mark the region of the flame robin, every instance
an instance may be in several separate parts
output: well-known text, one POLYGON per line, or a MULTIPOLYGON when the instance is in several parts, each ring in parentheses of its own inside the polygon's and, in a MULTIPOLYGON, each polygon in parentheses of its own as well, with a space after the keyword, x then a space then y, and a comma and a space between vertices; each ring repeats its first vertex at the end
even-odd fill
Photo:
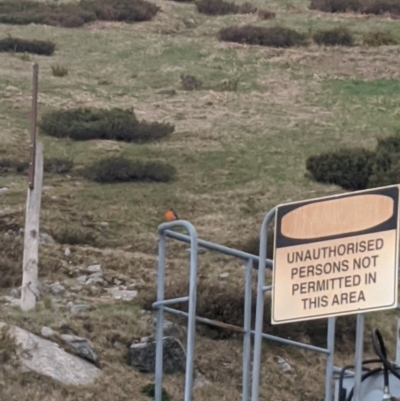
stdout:
POLYGON ((179 220, 179 218, 175 211, 171 208, 166 211, 164 216, 166 220, 166 221, 170 221, 179 220))

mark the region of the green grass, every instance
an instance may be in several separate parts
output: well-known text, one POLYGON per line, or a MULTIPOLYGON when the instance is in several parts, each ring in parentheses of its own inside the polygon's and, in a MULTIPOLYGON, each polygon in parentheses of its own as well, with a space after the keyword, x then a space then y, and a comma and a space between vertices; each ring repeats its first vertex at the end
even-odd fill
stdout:
MULTIPOLYGON (((12 54, 0 54, 2 73, 0 86, 0 157, 27 158, 31 83, 31 61, 40 63, 39 113, 78 107, 133 108, 139 120, 166 122, 175 125, 175 131, 165 141, 136 145, 111 141, 75 141, 50 137, 39 131, 46 157, 71 158, 75 165, 69 176, 46 176, 42 201, 41 226, 45 232, 64 226, 78 231, 86 224, 108 223, 106 236, 111 248, 106 251, 72 245, 74 267, 101 261, 102 267, 124 272, 141 283, 140 291, 151 293, 153 289, 158 226, 166 209, 173 206, 181 218, 192 221, 201 238, 223 244, 242 243, 257 235, 265 212, 277 204, 343 192, 338 186, 315 183, 306 176, 305 160, 310 155, 346 147, 375 147, 377 135, 390 135, 400 126, 399 115, 398 46, 321 49, 317 46, 287 50, 222 43, 217 40, 218 31, 229 26, 252 23, 262 26, 286 26, 303 33, 350 25, 358 44, 366 32, 380 30, 400 37, 399 22, 379 18, 363 19, 345 15, 323 15, 307 10, 309 0, 255 0, 254 5, 276 12, 276 20, 254 22, 254 16, 234 15, 212 18, 198 14, 194 5, 156 0, 162 10, 154 21, 131 25, 120 23, 95 24, 81 29, 64 29, 34 25, 20 27, 0 25, 0 35, 57 42, 57 52, 50 58, 33 55, 29 63, 12 54), (79 171, 100 159, 113 156, 122 156, 132 160, 162 161, 178 168, 177 180, 169 183, 98 184, 81 179, 79 171), (190 92, 181 90, 181 74, 193 75, 205 83, 206 89, 190 92), (227 79, 239 79, 238 91, 220 92, 208 89, 227 79), (69 69, 64 78, 53 77, 51 68, 55 64, 69 69), (176 95, 161 94, 162 89, 175 89, 176 95), (195 21, 195 28, 187 28, 184 21, 195 21)), ((199 364, 212 376, 213 386, 195 391, 198 399, 220 400, 225 399, 239 400, 241 349, 237 342, 218 343, 199 337, 199 364), (231 363, 232 369, 215 367, 216 349, 231 363)), ((323 358, 300 351, 291 361, 297 374, 288 382, 273 364, 263 363, 261 391, 265 399, 299 399, 321 399, 323 358), (279 378, 280 386, 270 386, 279 378)), ((201 256, 199 275, 217 280, 222 272, 229 272, 234 283, 242 281, 241 263, 207 253, 201 256)), ((1 176, 1 186, 8 186, 10 191, 0 196, 4 211, 23 210, 26 194, 26 176, 1 176)), ((187 245, 168 245, 167 282, 175 282, 187 273, 187 245)), ((128 321, 131 312, 101 305, 88 319, 96 319, 99 334, 108 316, 114 316, 113 325, 128 321)), ((51 260, 53 278, 62 273, 57 269, 65 249, 50 245, 41 250, 44 261, 51 260)), ((92 337, 106 359, 110 355, 120 365, 124 355, 116 353, 103 337, 92 332, 92 337)), ((53 312, 46 310, 33 327, 52 323, 53 312)), ((107 369, 108 380, 113 381, 120 371, 107 369)), ((169 382, 169 388, 180 388, 180 377, 169 382)), ((110 394, 96 392, 99 401, 112 398, 110 394)), ((282 347, 280 356, 291 356, 291 349, 282 347)), ((346 362, 351 356, 338 355, 338 363, 346 362)), ((79 334, 87 335, 78 319, 79 334)), ((382 324, 385 314, 378 314, 377 323, 382 324)), ((73 392, 68 401, 80 399, 73 392)), ((271 356, 267 348, 263 361, 271 356)), ((18 315, 14 321, 25 324, 18 315)), ((141 394, 132 394, 142 401, 141 394)), ((139 383, 140 378, 129 371, 139 383)))

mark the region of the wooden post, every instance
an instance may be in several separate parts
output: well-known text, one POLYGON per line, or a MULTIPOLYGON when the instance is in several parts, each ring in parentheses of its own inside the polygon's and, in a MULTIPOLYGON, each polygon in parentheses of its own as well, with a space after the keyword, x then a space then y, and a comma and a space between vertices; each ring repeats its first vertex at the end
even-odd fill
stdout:
POLYGON ((28 311, 35 308, 36 302, 39 295, 38 286, 38 264, 39 242, 39 226, 42 188, 43 174, 43 143, 36 143, 37 115, 38 72, 38 64, 33 64, 32 108, 31 114, 30 149, 29 178, 29 185, 27 194, 24 239, 23 266, 23 273, 21 297, 21 310, 28 311))

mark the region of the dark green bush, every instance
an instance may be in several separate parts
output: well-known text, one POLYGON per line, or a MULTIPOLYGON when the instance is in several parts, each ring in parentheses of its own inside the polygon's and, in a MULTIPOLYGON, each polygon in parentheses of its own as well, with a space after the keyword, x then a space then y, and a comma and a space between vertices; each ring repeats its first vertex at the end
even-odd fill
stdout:
POLYGON ((355 148, 350 149, 342 149, 336 152, 329 152, 314 156, 310 156, 306 161, 306 168, 317 182, 339 185, 343 188, 349 190, 361 190, 367 188, 369 178, 372 172, 372 165, 374 156, 374 152, 363 149, 355 148))
POLYGON ((319 30, 313 34, 313 39, 318 45, 333 46, 352 46, 354 43, 354 39, 352 33, 348 29, 343 27, 333 29, 329 30, 319 30))
POLYGON ((55 43, 49 41, 33 40, 28 40, 16 38, 12 38, 11 36, 0 40, 0 52, 9 52, 28 53, 42 55, 52 55, 56 47, 55 43))
POLYGON ((319 11, 334 13, 348 12, 349 11, 367 14, 381 15, 387 13, 395 15, 400 15, 400 2, 397 0, 311 0, 310 9, 321 10, 319 11))
MULTIPOLYGON (((148 384, 142 387, 141 389, 141 393, 153 399, 154 399, 155 395, 155 385, 152 383, 148 383, 148 384)), ((171 397, 170 396, 164 388, 162 388, 162 393, 161 397, 162 401, 170 401, 171 397)))
POLYGON ((182 90, 183 88, 185 91, 189 91, 200 90, 203 86, 203 82, 195 77, 195 76, 190 75, 182 74, 181 75, 180 74, 182 90))
POLYGON ((395 38, 392 34, 388 32, 374 31, 375 32, 370 32, 364 35, 363 40, 363 44, 369 46, 380 46, 395 45, 399 44, 399 39, 395 38))
POLYGON ((361 4, 361 0, 311 0, 310 9, 319 10, 325 12, 336 13, 340 13, 350 11, 355 11, 353 12, 359 11, 361 4))
POLYGON ((257 12, 257 8, 253 4, 246 2, 241 5, 236 5, 235 3, 222 0, 197 0, 196 2, 197 10, 201 13, 208 15, 216 15, 239 14, 248 14, 257 12))
POLYGON ((134 161, 126 159, 122 157, 112 157, 100 160, 92 165, 83 170, 84 177, 91 180, 104 183, 111 183, 135 181, 146 181, 167 182, 172 180, 175 178, 176 172, 175 168, 171 165, 159 162, 152 162, 134 161))
POLYGON ((60 138, 68 137, 72 139, 81 141, 97 139, 112 140, 140 143, 160 139, 169 135, 174 131, 174 126, 168 124, 153 122, 139 122, 134 114, 133 110, 126 110, 115 108, 110 110, 102 109, 78 108, 80 109, 62 110, 48 113, 44 115, 39 125, 43 132, 48 135, 60 138))
POLYGON ((218 15, 237 14, 239 11, 239 6, 231 2, 226 1, 222 0, 197 0, 196 3, 197 10, 201 13, 208 15, 218 15))
POLYGON ((376 0, 371 2, 367 2, 365 6, 361 10, 362 13, 367 14, 381 15, 387 13, 395 15, 400 15, 400 2, 397 0, 376 0))
POLYGON ((83 0, 77 4, 59 4, 41 3, 33 1, 19 0, 5 0, 0 3, 0 23, 24 25, 32 23, 64 27, 68 28, 79 27, 86 23, 98 20, 135 22, 151 20, 159 11, 159 7, 152 3, 142 0, 83 0))
POLYGON ((223 29, 219 33, 219 39, 224 41, 235 42, 245 44, 257 45, 283 48, 306 45, 307 44, 305 35, 299 33, 291 29, 282 27, 263 27, 248 25, 244 26, 233 26, 223 29))
POLYGON ((0 23, 8 24, 23 25, 32 23, 72 28, 81 26, 85 23, 96 20, 96 15, 92 12, 84 10, 77 4, 57 4, 41 3, 33 1, 17 0, 5 0, 0 3, 0 23))
POLYGON ((83 10, 89 12, 93 12, 98 20, 134 22, 147 21, 151 20, 161 8, 156 5, 144 0, 82 0, 80 4, 83 10))

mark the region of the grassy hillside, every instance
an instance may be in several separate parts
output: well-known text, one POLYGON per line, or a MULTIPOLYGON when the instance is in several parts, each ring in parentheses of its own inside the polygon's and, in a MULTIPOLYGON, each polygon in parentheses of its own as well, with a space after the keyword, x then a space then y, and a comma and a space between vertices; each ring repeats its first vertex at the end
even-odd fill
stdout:
MULTIPOLYGON (((139 120, 174 124, 175 130, 169 137, 150 143, 137 144, 110 140, 77 141, 49 136, 38 130, 46 158, 61 158, 73 161, 72 171, 61 174, 45 173, 40 229, 57 240, 40 247, 40 279, 49 283, 59 281, 69 288, 76 285, 77 268, 98 262, 111 278, 121 276, 139 291, 139 300, 123 305, 109 297, 103 289, 73 292, 73 300, 93 304, 93 310, 77 315, 56 307, 46 297, 35 313, 25 316, 10 306, 1 306, 0 318, 38 333, 43 325, 57 328, 63 321, 92 342, 103 364, 105 379, 91 389, 71 389, 30 374, 18 375, 8 371, 0 372, 0 393, 8 400, 72 401, 90 399, 119 401, 148 399, 139 390, 152 379, 125 365, 126 349, 114 347, 115 340, 125 345, 152 332, 152 322, 140 312, 154 295, 158 227, 168 206, 174 208, 181 218, 193 222, 201 238, 240 249, 257 234, 264 214, 276 204, 343 192, 338 186, 315 183, 306 172, 305 161, 308 156, 345 147, 375 148, 377 136, 396 134, 399 129, 400 45, 370 47, 363 44, 365 34, 380 31, 400 39, 400 22, 393 18, 352 13, 332 14, 309 9, 309 0, 253 0, 254 6, 274 12, 277 18, 263 21, 257 13, 210 16, 198 12, 194 3, 154 0, 161 9, 151 21, 134 23, 95 21, 73 29, 38 24, 22 25, 0 24, 0 38, 11 37, 51 41, 57 45, 51 57, 14 52, 0 52, 0 158, 27 161, 32 61, 39 64, 39 117, 56 110, 83 107, 132 109, 139 120), (283 26, 309 36, 318 30, 347 26, 354 36, 355 46, 319 46, 311 41, 307 46, 284 48, 246 45, 218 40, 218 32, 224 27, 249 24, 265 27, 283 26), (101 158, 123 156, 131 160, 162 161, 175 167, 178 176, 171 182, 96 183, 83 178, 79 172, 101 158), (195 91, 185 85, 187 74, 203 83, 195 91), (65 73, 52 75, 57 68, 65 73)), ((262 400, 322 400, 324 357, 266 342, 262 363, 262 400), (274 357, 287 357, 293 371, 282 373, 274 357)), ((194 390, 194 400, 241 400, 241 339, 199 327, 196 349, 196 365, 211 384, 194 390)), ((4 233, 23 227, 27 177, 14 172, 0 173, 0 186, 9 189, 0 195, 0 230, 2 293, 8 294, 11 287, 20 285, 21 239, 4 233)), ((200 302, 205 313, 212 308, 206 301, 232 306, 228 312, 216 311, 215 317, 237 325, 238 292, 244 275, 240 262, 207 252, 199 257, 200 302)), ((187 252, 184 244, 170 243, 166 275, 169 294, 181 292, 187 276, 187 252)), ((322 321, 310 324, 283 328, 280 334, 322 344, 322 321)), ((351 361, 353 328, 347 320, 339 326, 337 366, 351 361)), ((384 313, 368 316, 368 325, 377 324, 391 342, 394 338, 394 313, 384 313)), ((165 377, 165 388, 179 401, 183 393, 183 376, 165 377)))

